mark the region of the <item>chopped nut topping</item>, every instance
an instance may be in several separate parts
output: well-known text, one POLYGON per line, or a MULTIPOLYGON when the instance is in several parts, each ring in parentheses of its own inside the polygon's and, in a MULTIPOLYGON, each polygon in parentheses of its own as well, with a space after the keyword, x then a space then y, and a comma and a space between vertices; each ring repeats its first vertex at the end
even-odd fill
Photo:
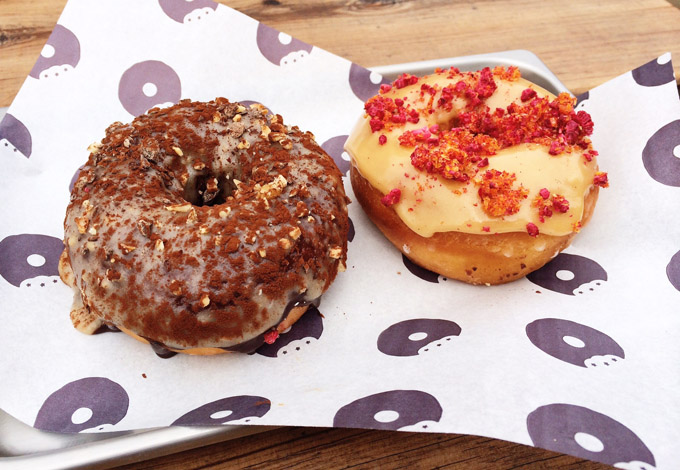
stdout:
POLYGON ((218 189, 218 182, 217 178, 213 177, 206 182, 206 190, 209 192, 216 192, 218 189))
POLYGON ((131 143, 130 142, 129 138, 126 138, 123 143, 124 147, 129 148, 131 143))
POLYGON ((259 250, 258 251, 258 252, 260 256, 260 257, 265 258, 266 258, 266 251, 265 249, 261 249, 259 250))
POLYGON ((338 259, 341 258, 342 254, 342 248, 339 246, 335 246, 331 248, 329 252, 329 256, 334 259, 338 259))
POLYGON ((263 139, 267 139, 271 131, 271 130, 267 125, 263 124, 261 130, 261 136, 263 139))
POLYGON ((243 139, 237 144, 237 148, 240 149, 246 149, 250 148, 250 144, 247 140, 243 139))
POLYGON ((126 255, 135 250, 136 248, 136 246, 125 244, 123 243, 119 243, 118 246, 122 253, 126 255))
POLYGON ((192 224, 196 223, 198 219, 197 215, 196 210, 192 207, 187 217, 187 224, 192 224))
POLYGON ((224 218, 228 217, 231 211, 231 207, 227 207, 224 209, 219 211, 219 217, 224 218))
POLYGON ((185 172, 180 175, 180 181, 183 186, 187 183, 189 178, 189 174, 185 172))
POLYGON ((89 222, 88 218, 84 217, 75 217, 75 220, 79 233, 83 234, 86 233, 89 222))
POLYGON ((172 280, 174 281, 171 281, 169 286, 171 294, 178 296, 182 294, 182 287, 180 282, 176 280, 172 280))
POLYGON ((163 252, 164 250, 164 243, 161 239, 157 239, 155 243, 155 250, 159 252, 163 252))
POLYGON ((238 122, 241 121, 242 117, 242 115, 240 114, 236 114, 235 116, 234 114, 233 120, 234 122, 238 122))
POLYGON ((217 123, 218 122, 221 120, 221 116, 220 116, 219 112, 217 112, 213 114, 213 119, 212 117, 213 122, 217 123))
POLYGON ((264 185, 259 188, 259 194, 256 196, 259 198, 263 198, 270 199, 279 196, 287 185, 287 180, 282 175, 278 175, 273 181, 264 185))
POLYGON ((199 233, 203 235, 204 234, 208 233, 208 227, 204 225, 203 224, 200 228, 199 226, 199 233))
POLYGON ((179 212, 181 213, 190 211, 192 208, 192 204, 188 202, 184 202, 186 203, 176 204, 170 205, 165 207, 165 209, 174 212, 179 212))
POLYGON ((273 132, 269 133, 269 140, 273 142, 278 142, 287 137, 286 136, 284 133, 278 132, 273 132))
POLYGON ((88 231, 89 234, 95 236, 93 235, 97 235, 97 231, 95 227, 93 226, 94 227, 90 227, 88 231))
POLYGON ((291 247, 291 243, 288 239, 284 238, 280 239, 279 238, 278 244, 282 249, 287 250, 291 247))
POLYGON ((137 224, 139 230, 142 235, 148 238, 150 237, 152 228, 152 223, 146 220, 142 219, 140 219, 137 224))
POLYGON ((289 236, 294 240, 297 240, 301 235, 301 230, 299 227, 295 227, 289 232, 289 236))
POLYGON ((244 113, 246 112, 246 108, 243 106, 239 104, 236 110, 237 113, 244 113))
POLYGON ((172 148, 179 157, 180 155, 180 157, 184 155, 182 149, 176 146, 173 146, 172 148))
POLYGON ((95 142, 91 144, 90 144, 87 149, 88 152, 96 154, 100 149, 102 145, 101 142, 95 142))
POLYGON ((207 307, 210 303, 210 298, 208 294, 203 294, 201 297, 200 301, 202 306, 205 307, 207 307))
POLYGON ((252 109, 259 110, 265 115, 266 115, 270 112, 269 111, 266 107, 259 103, 254 103, 250 105, 251 110, 252 109))
POLYGON ((313 216, 310 215, 307 217, 307 221, 311 223, 315 222, 315 220, 313 216))
POLYGON ((194 169, 199 171, 204 169, 206 167, 205 163, 201 162, 197 162, 193 164, 193 167, 194 169))

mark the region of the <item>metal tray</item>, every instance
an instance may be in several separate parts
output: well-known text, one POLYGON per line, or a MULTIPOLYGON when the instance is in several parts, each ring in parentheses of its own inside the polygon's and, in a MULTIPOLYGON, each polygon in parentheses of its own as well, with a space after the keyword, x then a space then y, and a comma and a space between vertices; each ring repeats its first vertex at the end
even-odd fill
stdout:
MULTIPOLYGON (((229 425, 210 427, 171 427, 119 432, 76 434, 61 434, 37 430, 21 422, 0 409, 0 469, 37 469, 50 470, 84 468, 103 469, 140 461, 274 429, 266 426, 229 425)), ((536 55, 527 50, 515 50, 495 53, 372 67, 372 70, 391 80, 405 72, 417 75, 428 74, 436 68, 447 68, 454 66, 462 70, 477 70, 487 66, 514 65, 519 67, 523 77, 556 94, 568 90, 536 55)), ((7 109, 0 109, 1 120, 7 109)))

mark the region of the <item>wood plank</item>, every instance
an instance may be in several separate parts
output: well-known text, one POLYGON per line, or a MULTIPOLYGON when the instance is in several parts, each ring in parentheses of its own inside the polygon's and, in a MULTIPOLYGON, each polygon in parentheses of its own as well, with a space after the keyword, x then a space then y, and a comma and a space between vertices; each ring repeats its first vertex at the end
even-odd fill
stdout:
MULTIPOLYGON (((444 0, 326 0, 320 1, 298 0, 219 0, 224 3, 285 32, 363 65, 370 66, 514 49, 528 49, 537 54, 574 93, 580 93, 669 51, 680 57, 680 11, 664 0, 640 0, 627 2, 579 0, 558 3, 529 0, 483 0, 463 2, 444 0)), ((12 100, 38 56, 66 0, 38 0, 34 2, 3 0, 0 6, 0 106, 7 106, 12 100)), ((676 73, 680 76, 680 58, 675 62, 676 73)))
POLYGON ((613 467, 531 447, 483 437, 452 434, 430 434, 383 431, 293 427, 275 430, 180 453, 120 467, 117 470, 138 470, 145 469, 180 470, 233 468, 252 469, 291 469, 301 470, 363 468, 417 469, 422 468, 464 468, 468 470, 507 470, 519 468, 606 470, 613 467))

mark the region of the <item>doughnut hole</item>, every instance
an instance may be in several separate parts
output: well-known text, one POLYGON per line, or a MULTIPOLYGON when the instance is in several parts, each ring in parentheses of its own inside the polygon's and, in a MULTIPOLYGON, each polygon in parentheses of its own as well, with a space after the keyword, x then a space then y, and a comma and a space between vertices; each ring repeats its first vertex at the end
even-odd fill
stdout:
POLYGON ((213 206, 222 204, 226 202, 228 197, 236 190, 236 186, 231 175, 223 174, 215 174, 209 173, 198 173, 190 176, 185 184, 183 197, 188 202, 196 206, 213 206))

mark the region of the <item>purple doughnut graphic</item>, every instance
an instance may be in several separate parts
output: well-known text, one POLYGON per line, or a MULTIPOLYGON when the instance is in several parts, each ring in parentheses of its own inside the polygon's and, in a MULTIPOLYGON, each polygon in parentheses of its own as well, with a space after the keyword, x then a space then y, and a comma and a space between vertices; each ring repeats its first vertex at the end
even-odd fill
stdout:
MULTIPOLYGON (((584 407, 566 404, 551 404, 537 408, 527 416, 527 428, 534 446, 590 460, 601 462, 612 466, 634 462, 655 466, 655 459, 651 452, 641 440, 628 428, 614 419, 584 407)), ((624 468, 633 468, 631 465, 624 468)))
POLYGON ((323 318, 316 306, 309 305, 307 312, 294 324, 290 328, 290 330, 280 335, 273 344, 265 344, 256 350, 256 353, 264 356, 273 358, 288 354, 289 350, 294 350, 299 351, 304 344, 310 344, 312 340, 317 340, 321 337, 323 330, 323 318), (294 341, 296 343, 291 345, 294 341))
MULTIPOLYGON (((424 268, 418 265, 402 254, 402 260, 404 265, 408 270, 410 272, 417 277, 425 281, 433 283, 439 283, 440 278, 439 274, 424 268)), ((441 280, 445 280, 447 279, 441 276, 441 280)))
POLYGON ((214 11, 217 7, 217 3, 211 0, 159 0, 159 5, 165 14, 172 19, 180 23, 191 22, 193 17, 197 20, 201 20, 201 14, 206 15, 210 14, 210 9, 214 11))
MULTIPOLYGON (((47 277, 59 275, 58 268, 59 258, 64 248, 62 240, 51 236, 38 234, 19 234, 6 237, 0 241, 0 274, 7 282, 19 288, 23 282, 40 276, 47 277)), ((58 279, 51 279, 55 284, 58 279)), ((43 281, 40 286, 44 287, 45 283, 43 281)), ((30 288, 30 282, 25 285, 30 288)))
POLYGON ((271 406, 270 400, 260 396, 241 395, 224 398, 208 403, 193 410, 185 414, 172 423, 172 425, 220 425, 240 420, 246 418, 244 422, 249 422, 250 418, 263 416, 270 410, 271 406))
POLYGON ((284 34, 275 29, 260 23, 257 30, 256 36, 256 40, 258 48, 264 57, 273 64, 279 66, 285 66, 296 62, 302 59, 312 51, 313 46, 284 34))
POLYGON ((598 287, 602 282, 607 281, 607 273, 597 262, 585 257, 565 253, 561 253, 544 266, 526 276, 529 281, 551 291, 568 295, 575 295, 574 292, 578 289, 578 294, 583 294, 586 290, 593 291, 595 287, 586 287, 586 285, 593 283, 598 287))
POLYGON ((354 401, 340 408, 335 415, 333 422, 333 427, 344 427, 385 430, 396 430, 408 426, 412 426, 424 421, 433 421, 438 422, 442 415, 442 408, 438 401, 430 394, 416 390, 393 390, 368 396, 354 401))
POLYGON ((680 250, 671 258, 666 268, 666 273, 668 278, 671 283, 676 289, 680 291, 680 250))
POLYGON ((614 365, 626 357, 624 351, 612 338, 597 330, 581 324, 566 320, 551 318, 545 318, 534 321, 526 326, 526 333, 531 342, 538 348, 551 356, 568 363, 582 367, 593 367, 614 365))
POLYGON ((671 61, 669 60, 663 63, 658 62, 661 58, 651 61, 637 68, 632 71, 632 76, 636 83, 642 86, 649 87, 653 87, 666 84, 675 80, 674 73, 671 61))
POLYGON ((151 108, 166 103, 176 104, 181 99, 181 85, 180 78, 172 68, 163 62, 152 60, 136 63, 124 72, 119 82, 118 97, 125 110, 134 116, 141 115, 151 108))
POLYGON ((351 242, 352 242, 355 236, 355 228, 352 219, 348 217, 349 226, 348 233, 348 241, 351 242))
POLYGON ((83 165, 79 166, 72 177, 69 184, 69 192, 73 192, 73 188, 79 176, 81 171, 85 165, 84 163, 83 165))
POLYGON ((68 72, 68 67, 75 68, 79 61, 80 57, 80 44, 76 36, 70 30, 59 24, 57 24, 50 35, 44 48, 29 74, 29 76, 37 79, 49 77, 51 73, 50 68, 56 77, 61 72, 68 72))
POLYGON ((20 152, 24 157, 29 158, 32 152, 32 138, 30 133, 24 124, 11 114, 6 113, 4 117, 0 122, 0 142, 5 140, 4 147, 12 146, 14 152, 20 152))
POLYGON ((343 157, 347 155, 344 149, 344 145, 349 135, 341 135, 339 136, 333 137, 324 142, 321 146, 333 159, 342 174, 346 175, 350 168, 349 157, 345 158, 343 157))
POLYGON ((648 173, 653 179, 662 184, 675 187, 680 187, 680 119, 669 123, 663 126, 650 137, 645 146, 642 153, 642 159, 644 167, 648 173))
POLYGON ((76 433, 87 429, 100 428, 105 425, 114 425, 121 421, 127 414, 129 403, 128 394, 120 385, 106 378, 98 377, 88 377, 69 383, 50 395, 43 404, 38 413, 34 426, 39 429, 57 432, 76 433))
POLYGON ((425 353, 430 349, 434 349, 443 345, 450 341, 452 337, 461 335, 461 327, 451 320, 419 318, 399 322, 385 329, 378 337, 377 348, 384 354, 392 356, 414 356, 419 355, 422 349, 425 353))
POLYGON ((356 64, 352 63, 349 72, 349 81, 350 87, 353 92, 360 100, 365 102, 370 98, 378 93, 382 84, 388 84, 391 82, 378 74, 356 64))
POLYGON ((246 107, 249 107, 254 104, 258 104, 265 107, 269 112, 271 115, 276 114, 270 107, 259 101, 247 100, 239 100, 238 102, 242 105, 246 107))

